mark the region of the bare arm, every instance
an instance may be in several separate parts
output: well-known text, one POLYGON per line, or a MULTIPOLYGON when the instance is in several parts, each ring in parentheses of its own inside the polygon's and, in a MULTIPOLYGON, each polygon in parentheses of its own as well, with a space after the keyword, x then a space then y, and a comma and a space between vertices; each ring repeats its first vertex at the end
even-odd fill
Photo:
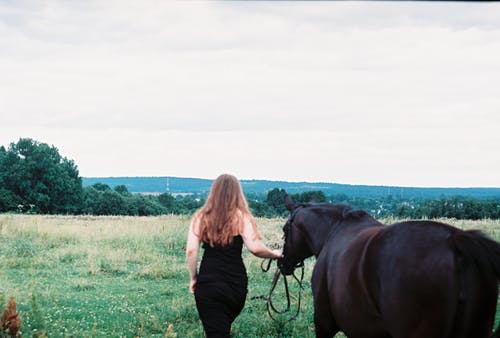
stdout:
POLYGON ((200 238, 196 235, 195 230, 199 228, 199 219, 194 218, 189 226, 187 242, 186 247, 186 260, 190 276, 190 281, 189 290, 193 294, 196 286, 197 276, 197 272, 198 254, 200 243, 200 238))
POLYGON ((281 258, 282 256, 281 250, 272 250, 267 247, 260 239, 256 239, 256 235, 254 230, 250 221, 245 217, 244 219, 243 230, 241 235, 246 246, 251 253, 256 256, 262 258, 281 258))

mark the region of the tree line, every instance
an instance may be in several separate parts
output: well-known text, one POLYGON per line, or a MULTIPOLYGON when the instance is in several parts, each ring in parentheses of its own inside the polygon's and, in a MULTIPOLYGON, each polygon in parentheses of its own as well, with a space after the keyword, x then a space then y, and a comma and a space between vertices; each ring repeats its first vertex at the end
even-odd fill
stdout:
MULTIPOLYGON (((327 196, 321 191, 309 191, 304 193, 290 194, 295 203, 324 202, 349 205, 357 209, 361 209, 366 211, 376 218, 390 217, 420 219, 444 218, 467 219, 475 220, 482 219, 500 219, 500 198, 484 200, 458 196, 450 197, 442 197, 438 199, 426 199, 422 198, 404 199, 393 195, 377 198, 366 198, 341 194, 334 194, 327 196)), ((267 197, 261 201, 251 199, 249 203, 256 216, 265 217, 285 217, 289 215, 284 202, 285 190, 276 188, 268 192, 267 197)))
POLYGON ((170 194, 166 193, 155 196, 128 193, 127 187, 123 185, 112 188, 105 184, 98 183, 84 188, 76 165, 73 161, 61 156, 55 147, 27 138, 22 138, 16 143, 11 143, 8 149, 0 146, 0 212, 13 212, 51 214, 125 215, 140 216, 167 214, 190 214, 200 207, 204 201, 190 196, 182 198, 176 198, 170 194))
MULTIPOLYGON (((82 180, 74 161, 61 156, 55 147, 27 138, 22 138, 16 143, 11 143, 8 149, 0 146, 0 212, 12 212, 54 214, 126 215, 137 216, 145 216, 167 214, 192 214, 203 205, 206 195, 198 194, 175 196, 167 192, 157 195, 149 195, 130 193, 125 185, 110 186, 100 182, 86 187, 82 187, 82 180)), ((368 198, 349 195, 342 193, 327 196, 320 190, 296 193, 290 195, 296 203, 324 202, 348 204, 355 208, 362 209, 379 218, 390 216, 402 218, 433 218, 480 219, 487 218, 500 220, 500 198, 485 200, 480 200, 467 197, 443 197, 439 199, 408 199, 392 195, 375 198, 368 198)), ((274 188, 264 194, 250 193, 246 194, 252 212, 258 217, 286 217, 289 213, 285 206, 284 197, 286 193, 285 189, 274 188)))

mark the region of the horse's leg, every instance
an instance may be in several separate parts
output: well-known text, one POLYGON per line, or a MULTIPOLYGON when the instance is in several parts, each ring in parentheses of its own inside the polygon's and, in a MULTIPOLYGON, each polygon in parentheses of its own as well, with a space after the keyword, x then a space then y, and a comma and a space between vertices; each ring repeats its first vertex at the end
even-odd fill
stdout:
POLYGON ((314 303, 314 314, 315 332, 317 338, 332 338, 339 330, 331 312, 328 290, 325 274, 323 269, 318 269, 318 263, 316 265, 312 275, 312 282, 311 280, 314 303), (319 274, 318 270, 322 270, 323 272, 319 274))
POLYGON ((335 324, 332 318, 326 315, 320 311, 315 304, 314 320, 315 324, 315 332, 317 338, 332 338, 339 331, 335 324))
POLYGON ((496 308, 496 304, 498 297, 498 285, 496 279, 489 279, 485 278, 469 267, 469 270, 463 272, 463 285, 461 285, 462 291, 465 295, 465 299, 459 301, 458 306, 456 319, 454 324, 453 333, 450 337, 459 338, 475 337, 476 338, 489 338, 492 334, 492 327, 495 320, 496 308))

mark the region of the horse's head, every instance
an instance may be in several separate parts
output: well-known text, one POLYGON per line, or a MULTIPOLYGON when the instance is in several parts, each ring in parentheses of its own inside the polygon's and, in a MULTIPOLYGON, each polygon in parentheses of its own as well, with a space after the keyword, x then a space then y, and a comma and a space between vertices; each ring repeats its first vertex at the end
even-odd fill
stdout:
POLYGON ((304 261, 303 260, 313 255, 318 256, 327 240, 333 232, 332 230, 338 230, 350 226, 363 223, 370 224, 379 224, 363 210, 356 210, 346 205, 336 205, 329 203, 312 203, 295 205, 287 195, 285 201, 287 209, 292 213, 283 228, 284 234, 283 259, 279 263, 280 269, 283 274, 292 274, 296 266, 304 261))
POLYGON ((285 275, 289 275, 293 273, 296 267, 313 254, 308 246, 305 235, 302 228, 303 224, 301 222, 302 217, 301 213, 305 210, 304 205, 295 205, 289 196, 287 194, 285 197, 286 208, 292 213, 283 228, 284 236, 283 257, 279 262, 280 271, 285 275))

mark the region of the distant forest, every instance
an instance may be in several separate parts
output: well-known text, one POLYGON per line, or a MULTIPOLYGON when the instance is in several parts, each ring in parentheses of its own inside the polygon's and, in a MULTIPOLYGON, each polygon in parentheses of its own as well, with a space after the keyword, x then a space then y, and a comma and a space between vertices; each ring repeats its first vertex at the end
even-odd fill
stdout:
MULTIPOLYGON (((390 195, 403 199, 435 199, 459 196, 480 199, 500 198, 500 188, 424 188, 410 187, 354 185, 331 183, 292 182, 263 180, 241 180, 242 187, 245 193, 262 197, 274 188, 283 189, 289 193, 299 193, 307 191, 322 191, 325 195, 344 194, 352 197, 374 199, 384 198, 390 195)), ((203 195, 208 194, 213 180, 196 178, 166 177, 82 177, 83 186, 89 186, 99 182, 112 187, 124 184, 131 193, 161 193, 168 192, 174 194, 189 193, 203 195)))
MULTIPOLYGON (((284 216, 288 215, 283 202, 285 193, 289 194, 297 202, 326 202, 347 204, 367 211, 375 217, 428 218, 484 219, 482 218, 500 219, 500 188, 429 188, 353 185, 329 183, 292 182, 260 180, 241 180, 242 186, 254 214, 260 217, 269 217, 284 216)), ((123 184, 130 191, 138 193, 157 194, 175 196, 177 201, 188 200, 204 201, 214 180, 194 178, 166 177, 109 177, 105 178, 83 178, 84 186, 103 182, 111 187, 123 184)))
MULTIPOLYGON (((0 147, 0 212, 55 214, 124 215, 145 216, 167 214, 192 214, 203 205, 213 181, 207 179, 168 177, 133 177, 81 178, 74 161, 61 156, 55 147, 26 138, 10 144, 9 148, 0 147)), ((444 217, 462 219, 500 219, 500 188, 424 188, 350 185, 329 183, 292 182, 257 180, 241 180, 242 186, 254 215, 260 217, 284 217, 289 214, 284 205, 284 195, 289 194, 296 203, 319 202, 344 203, 365 210, 378 218, 390 216, 405 218, 437 218, 444 217)))

